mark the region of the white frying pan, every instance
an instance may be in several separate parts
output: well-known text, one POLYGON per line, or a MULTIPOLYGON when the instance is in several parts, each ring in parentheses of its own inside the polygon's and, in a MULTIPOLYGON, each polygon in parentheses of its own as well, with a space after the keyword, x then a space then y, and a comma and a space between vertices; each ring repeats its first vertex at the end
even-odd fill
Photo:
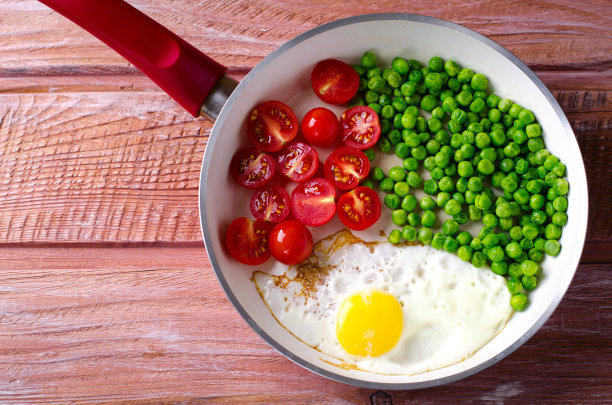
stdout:
MULTIPOLYGON (((473 374, 504 358, 531 337, 546 321, 558 305, 569 286, 578 265, 586 234, 588 202, 586 176, 579 148, 571 128, 560 107, 541 81, 517 58, 499 45, 479 34, 456 24, 425 16, 405 14, 377 14, 353 17, 333 22, 306 32, 277 49, 256 66, 239 85, 225 76, 223 67, 121 0, 96 1, 41 0, 98 37, 138 67, 191 113, 216 121, 206 148, 200 181, 200 213, 203 236, 210 261, 229 299, 250 326, 264 339, 288 358, 310 370, 331 379, 363 387, 389 389, 416 389, 448 383, 473 374), (387 66, 395 55, 425 61, 435 55, 454 60, 487 76, 495 93, 509 98, 532 110, 543 128, 546 147, 565 163, 570 184, 568 223, 564 228, 561 254, 557 257, 547 257, 543 264, 544 274, 537 289, 530 294, 530 305, 526 311, 513 315, 503 331, 470 358, 448 367, 410 376, 382 375, 337 367, 327 362, 325 356, 301 342, 277 323, 259 296, 250 278, 253 269, 238 263, 230 258, 223 243, 226 228, 234 218, 248 213, 247 202, 250 195, 235 184, 229 175, 229 161, 235 151, 248 145, 245 128, 245 117, 256 104, 269 99, 278 99, 289 104, 300 119, 308 109, 323 105, 312 93, 309 80, 311 69, 317 61, 334 57, 354 64, 365 50, 373 50, 387 66)), ((340 229, 340 222, 335 219, 327 225, 313 229, 314 240, 340 229)), ((278 271, 278 265, 272 259, 263 265, 263 270, 278 271)), ((388 222, 382 219, 376 228, 388 228, 388 222)), ((366 232, 363 237, 374 237, 366 232)))

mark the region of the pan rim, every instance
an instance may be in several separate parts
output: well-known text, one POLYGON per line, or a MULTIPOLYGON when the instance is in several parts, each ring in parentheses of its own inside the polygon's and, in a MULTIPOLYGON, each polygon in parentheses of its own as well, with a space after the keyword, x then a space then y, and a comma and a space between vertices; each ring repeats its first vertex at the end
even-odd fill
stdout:
MULTIPOLYGON (((427 388, 451 383, 473 375, 495 364, 513 352, 528 340, 545 324, 562 300, 577 270, 581 253, 585 244, 587 224, 586 220, 579 224, 576 252, 570 264, 572 271, 558 290, 548 306, 537 321, 518 339, 500 353, 471 368, 450 376, 425 381, 402 383, 385 383, 369 381, 343 376, 336 373, 319 367, 298 356, 278 342, 257 325, 237 299, 222 273, 212 246, 212 240, 206 217, 205 197, 206 193, 207 177, 215 144, 219 137, 220 125, 215 125, 212 130, 206 148, 202 164, 198 197, 200 223, 206 249, 210 261, 217 278, 229 300, 241 316, 253 330, 277 351, 295 363, 315 373, 332 380, 363 388, 394 390, 409 390, 427 388)), ((566 132, 573 135, 570 140, 572 149, 578 152, 582 164, 576 167, 580 177, 586 179, 586 172, 581 152, 570 124, 557 101, 545 85, 519 58, 503 47, 492 40, 468 28, 442 19, 418 14, 398 13, 373 13, 344 18, 327 23, 307 31, 287 42, 268 55, 252 69, 233 92, 219 115, 217 122, 223 122, 227 117, 232 106, 249 83, 272 61, 296 45, 326 31, 348 25, 372 21, 395 20, 426 23, 451 29, 478 40, 499 53, 521 70, 536 86, 542 93, 550 104, 566 132)), ((583 209, 585 218, 588 219, 588 204, 583 209)), ((585 186, 587 193, 583 198, 588 202, 588 185, 585 186)))

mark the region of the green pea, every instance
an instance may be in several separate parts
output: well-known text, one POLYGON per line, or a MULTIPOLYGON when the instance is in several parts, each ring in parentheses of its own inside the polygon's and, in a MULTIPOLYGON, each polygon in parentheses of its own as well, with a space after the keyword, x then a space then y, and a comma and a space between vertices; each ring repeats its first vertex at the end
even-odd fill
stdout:
POLYGON ((399 88, 402 83, 402 79, 401 75, 397 72, 395 71, 391 71, 388 75, 386 79, 387 82, 391 88, 399 88))
POLYGON ((517 117, 518 119, 526 124, 531 124, 535 121, 535 117, 532 111, 531 111, 527 109, 522 109, 519 113, 517 117))
POLYGON ((407 225, 402 228, 401 234, 403 239, 410 242, 415 241, 417 237, 417 232, 416 230, 413 226, 407 225))
POLYGON ((488 159, 483 159, 478 163, 477 168, 478 172, 485 175, 490 175, 495 171, 495 167, 493 163, 493 162, 488 159))
POLYGON ((449 236, 445 239, 443 246, 444 250, 450 253, 452 253, 456 252, 459 248, 459 244, 456 239, 453 238, 449 236))
POLYGON ((547 240, 545 243, 544 248, 544 252, 548 255, 552 256, 556 256, 560 253, 561 247, 560 243, 556 240, 547 240))
POLYGON ((400 132, 396 129, 391 129, 387 135, 387 137, 393 146, 399 144, 402 139, 402 136, 400 132))
POLYGON ((521 282, 518 278, 512 277, 507 280, 507 287, 510 292, 510 293, 515 294, 519 293, 523 290, 523 286, 521 282))
POLYGON ((391 231, 389 236, 388 237, 388 241, 393 244, 397 244, 401 242, 402 240, 402 235, 400 231, 396 229, 391 231))
POLYGON ((510 303, 513 309, 517 311, 522 311, 525 309, 527 302, 527 296, 521 293, 517 293, 512 296, 511 299, 510 303))
POLYGON ((400 205, 400 197, 395 194, 388 194, 384 197, 383 201, 385 205, 389 208, 393 210, 397 209, 400 205))
POLYGON ((380 115, 382 106, 381 108, 380 104, 376 103, 371 103, 367 105, 367 106, 373 110, 379 115, 380 115))
POLYGON ((471 69, 467 68, 463 68, 458 72, 457 77, 458 81, 461 83, 467 83, 471 82, 473 75, 474 77, 474 73, 471 69))
POLYGON ((544 234, 547 240, 556 240, 560 239, 562 232, 561 228, 553 223, 549 223, 545 228, 544 234))
POLYGON ((426 111, 432 111, 438 104, 438 102, 434 96, 430 95, 425 95, 422 99, 420 103, 421 108, 426 111))
POLYGON ((488 79, 483 75, 479 73, 477 73, 472 76, 471 81, 471 86, 473 90, 478 90, 483 91, 487 89, 488 85, 488 79))
POLYGON ((401 203, 401 207, 404 211, 411 212, 415 209, 418 203, 418 200, 412 195, 407 195, 402 199, 401 203))
POLYGON ((529 205, 533 210, 537 210, 540 209, 544 206, 545 200, 544 196, 540 194, 535 194, 530 197, 529 204, 529 205))
POLYGON ((458 214, 461 210, 461 205, 458 201, 454 199, 451 199, 445 204, 444 209, 445 213, 452 216, 453 215, 458 214))
POLYGON ((421 219, 420 215, 414 212, 412 212, 408 214, 407 220, 408 224, 414 227, 421 224, 421 219))
POLYGON ((476 98, 470 103, 469 108, 471 112, 477 113, 482 112, 485 107, 485 101, 481 98, 476 98))
POLYGON ((425 227, 430 228, 434 226, 435 224, 436 219, 436 215, 433 211, 429 210, 425 210, 427 211, 424 211, 422 216, 421 219, 421 224, 425 227))
POLYGON ((478 192, 482 191, 484 186, 483 185, 482 179, 479 177, 473 176, 475 177, 471 177, 468 181, 468 189, 474 192, 478 192))
MULTIPOLYGON (((433 180, 437 181, 441 179, 445 174, 444 169, 443 169, 439 167, 436 167, 431 170, 430 174, 433 180)), ((434 162, 434 167, 435 165, 435 160, 434 162)))
POLYGON ((539 264, 533 261, 529 260, 524 260, 520 265, 521 272, 523 275, 532 276, 537 274, 540 268, 539 264))
POLYGON ((528 255, 529 259, 535 262, 539 262, 542 260, 543 256, 543 252, 539 250, 534 247, 529 250, 528 255))
POLYGON ((488 213, 484 215, 482 220, 484 225, 488 228, 493 228, 497 226, 499 221, 498 217, 494 214, 492 213, 488 213))
POLYGON ((418 146, 411 149, 411 155, 416 159, 421 161, 425 159, 427 156, 427 151, 423 145, 418 146))
POLYGON ((438 190, 438 184, 435 180, 431 179, 430 179, 424 182, 424 192, 429 195, 433 195, 437 194, 438 190))
POLYGON ((512 241, 506 245, 505 250, 507 256, 514 259, 519 257, 522 253, 522 249, 520 245, 516 241, 512 241))
POLYGON ((473 100, 473 94, 468 91, 462 91, 455 97, 457 102, 462 106, 466 107, 470 105, 473 100))
POLYGON ((392 145, 390 141, 389 141, 387 137, 381 137, 377 143, 377 146, 381 152, 385 153, 389 153, 391 151, 392 145))
POLYGON ((479 268, 485 265, 487 261, 487 260, 486 256, 481 252, 477 251, 473 253, 472 257, 471 262, 473 266, 479 268))
POLYGON ((392 211, 391 216, 392 221, 395 225, 400 226, 404 225, 406 223, 407 219, 407 212, 402 209, 396 209, 392 211))
POLYGON ((459 224, 456 220, 452 219, 449 219, 445 220, 442 227, 442 231, 445 235, 450 236, 452 236, 456 234, 459 230, 459 224))
POLYGON ((537 225, 530 223, 526 223, 522 228, 522 232, 524 237, 531 240, 535 239, 538 235, 539 233, 539 229, 537 225))
POLYGON ((503 262, 495 262, 491 263, 491 269, 495 274, 503 276, 504 275, 508 272, 508 265, 507 263, 502 261, 503 262))
POLYGON ((475 206, 481 210, 485 211, 489 209, 491 207, 492 203, 492 202, 488 195, 487 195, 483 193, 483 194, 477 196, 475 202, 475 206))
POLYGON ((401 159, 407 158, 410 154, 411 152, 411 148, 403 142, 399 142, 395 147, 395 155, 401 159))
POLYGON ((400 182, 395 183, 394 188, 394 192, 398 197, 402 198, 408 195, 410 191, 410 188, 407 182, 402 181, 400 182))
POLYGON ((393 190, 395 182, 390 178, 386 176, 379 184, 379 188, 383 191, 389 193, 393 190))
POLYGON ((372 52, 368 51, 363 54, 361 58, 361 64, 364 68, 369 69, 375 68, 377 64, 377 59, 376 55, 372 52))
POLYGON ((405 170, 409 171, 413 171, 417 170, 418 166, 418 161, 415 159, 411 157, 404 159, 402 165, 405 170))
POLYGON ((398 182, 403 181, 406 177, 406 173, 402 166, 393 166, 389 171, 389 176, 393 181, 398 182))
POLYGON ((567 224, 568 219, 568 215, 564 212, 555 212, 552 217, 551 219, 553 224, 558 226, 561 227, 567 224))
POLYGON ((425 196, 420 200, 419 204, 421 209, 425 211, 426 210, 431 210, 435 209, 436 205, 435 201, 434 200, 431 196, 425 196))
POLYGON ((424 227, 419 230, 418 235, 418 239, 421 243, 425 244, 429 244, 432 240, 433 236, 433 232, 430 228, 424 227))

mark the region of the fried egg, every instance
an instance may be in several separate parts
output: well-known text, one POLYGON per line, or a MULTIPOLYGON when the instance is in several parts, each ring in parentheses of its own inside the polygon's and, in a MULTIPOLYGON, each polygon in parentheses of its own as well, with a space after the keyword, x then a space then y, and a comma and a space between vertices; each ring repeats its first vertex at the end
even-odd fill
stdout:
POLYGON ((278 322, 301 341, 319 351, 338 360, 335 364, 341 367, 351 366, 359 370, 382 374, 401 375, 417 374, 454 364, 469 357, 502 330, 512 313, 509 303, 510 297, 504 278, 485 268, 476 268, 452 254, 423 245, 393 245, 387 242, 364 242, 345 229, 317 243, 311 257, 299 266, 289 268, 285 273, 276 275, 258 271, 253 273, 252 279, 260 295, 278 322))

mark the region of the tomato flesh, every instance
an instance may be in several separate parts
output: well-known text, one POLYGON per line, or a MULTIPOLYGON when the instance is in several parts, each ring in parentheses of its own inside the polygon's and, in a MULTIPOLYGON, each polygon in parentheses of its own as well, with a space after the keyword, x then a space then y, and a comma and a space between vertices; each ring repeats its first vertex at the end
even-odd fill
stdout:
POLYGON ((287 218, 290 212, 290 197, 285 189, 273 184, 271 184, 257 190, 253 195, 250 202, 250 209, 253 216, 258 220, 268 221, 274 223, 280 222, 287 218))
POLYGON ((302 120, 301 127, 302 133, 304 137, 310 144, 318 146, 329 146, 338 138, 340 131, 340 123, 334 112, 326 108, 318 107, 307 112, 302 120))
POLYGON ((328 59, 320 61, 316 64, 311 74, 311 84, 316 95, 322 100, 331 104, 342 104, 347 102, 354 97, 358 90, 360 79, 358 73, 349 65, 344 62, 333 59, 328 59))
POLYGON ((226 236, 226 245, 229 252, 233 258, 241 263, 249 265, 258 265, 264 263, 271 255, 268 244, 269 236, 273 226, 270 222, 257 220, 253 221, 245 217, 241 217, 234 220, 227 229, 226 236))
POLYGON ((342 114, 341 119, 342 140, 348 146, 362 150, 374 146, 380 137, 381 130, 379 118, 375 111, 369 107, 365 106, 356 106, 347 110, 342 114))
POLYGON ((255 107, 250 113, 247 120, 247 135, 254 146, 264 151, 271 152, 279 151, 286 143, 290 141, 297 135, 298 127, 298 121, 296 116, 289 106, 279 101, 271 100, 263 103, 255 107))
POLYGON ((274 258, 282 263, 290 265, 300 263, 310 256, 313 250, 313 238, 309 229, 299 221, 295 220, 286 220, 275 225, 270 234, 269 244, 271 253, 274 258))
POLYGON ((255 148, 249 148, 238 151, 233 157, 230 163, 230 174, 238 184, 249 189, 253 189, 261 187, 269 183, 273 178, 276 170, 276 166, 273 158, 269 155, 255 148))
POLYGON ((353 230, 363 230, 368 228, 378 220, 381 214, 381 204, 378 194, 370 188, 365 186, 359 186, 354 189, 342 195, 339 200, 337 210, 339 218, 344 225, 353 230))
POLYGON ((333 185, 327 180, 323 178, 314 178, 299 184, 293 191, 291 195, 291 209, 294 217, 304 224, 310 226, 320 226, 330 221, 336 212, 336 205, 335 201, 336 195, 336 191, 333 185))
POLYGON ((357 149, 346 146, 342 146, 334 151, 325 161, 325 176, 333 185, 342 190, 349 190, 357 186, 361 181, 367 177, 370 169, 370 164, 366 154, 357 149))
POLYGON ((289 144, 281 151, 277 157, 277 170, 290 180, 297 182, 304 181, 312 177, 319 167, 319 160, 317 151, 309 145, 301 142, 294 142, 289 144))

